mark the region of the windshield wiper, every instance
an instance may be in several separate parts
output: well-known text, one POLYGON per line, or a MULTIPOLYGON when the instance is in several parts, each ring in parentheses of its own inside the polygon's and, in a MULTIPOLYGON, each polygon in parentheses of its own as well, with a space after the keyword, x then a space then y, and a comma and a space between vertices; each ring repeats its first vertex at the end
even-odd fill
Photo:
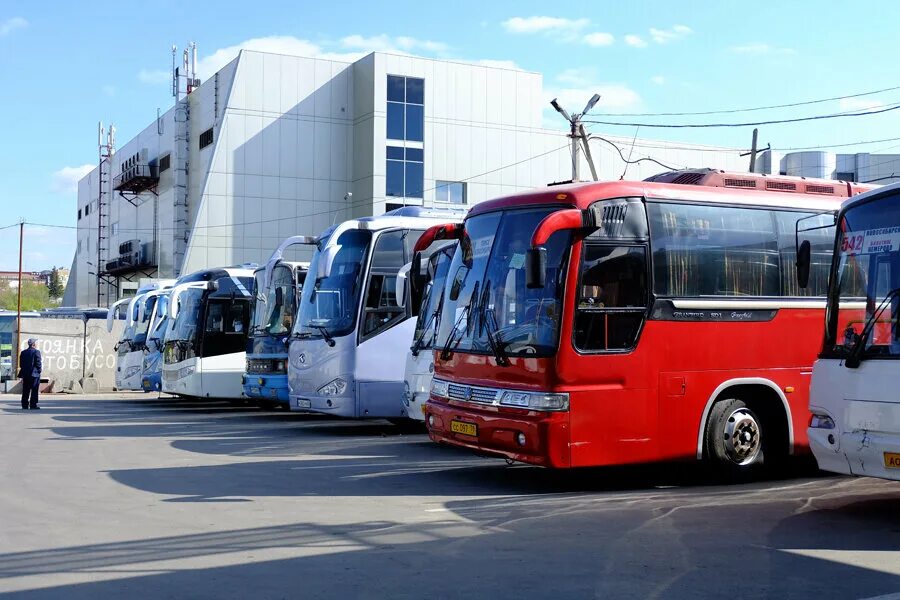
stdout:
POLYGON ((485 328, 486 336, 489 345, 498 365, 504 367, 509 366, 510 363, 504 347, 505 346, 499 338, 496 316, 493 310, 488 310, 490 287, 489 279, 484 286, 480 303, 479 310, 480 323, 485 328))
MULTIPOLYGON (((477 281, 474 288, 468 304, 464 307, 462 312, 456 321, 445 343, 439 356, 442 361, 446 361, 452 358, 454 349, 461 343, 462 336, 460 333, 458 341, 455 336, 459 330, 459 326, 464 318, 468 320, 472 308, 475 303, 478 296, 478 285, 477 281)), ((469 325, 467 321, 467 330, 469 325)))
POLYGON ((435 310, 431 314, 422 331, 411 347, 411 353, 414 357, 418 355, 420 350, 424 348, 424 338, 429 331, 432 332, 432 340, 436 337, 439 325, 439 315, 442 308, 443 300, 443 295, 442 295, 435 310))
POLYGON ((330 335, 325 326, 321 325, 309 325, 310 328, 316 329, 321 332, 323 338, 330 348, 336 344, 334 338, 330 335))
POLYGON ((900 293, 900 288, 895 288, 886 294, 884 298, 868 318, 861 333, 856 340, 847 357, 844 363, 847 368, 858 368, 862 361, 865 345, 880 316, 888 306, 890 301, 900 293))

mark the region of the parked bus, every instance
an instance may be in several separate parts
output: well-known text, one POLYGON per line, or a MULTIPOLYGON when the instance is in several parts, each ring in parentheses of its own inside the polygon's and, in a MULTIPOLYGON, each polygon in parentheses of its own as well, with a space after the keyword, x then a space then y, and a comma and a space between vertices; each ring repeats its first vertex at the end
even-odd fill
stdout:
POLYGON ((156 296, 152 308, 143 358, 141 380, 141 389, 145 392, 162 391, 162 375, 161 370, 164 339, 168 326, 168 302, 172 291, 171 287, 147 293, 156 296))
POLYGON ((117 353, 115 379, 116 390, 141 390, 143 362, 152 307, 156 301, 156 296, 149 293, 162 287, 170 287, 175 280, 163 280, 145 285, 138 289, 135 296, 115 302, 107 316, 107 330, 112 332, 112 325, 118 309, 125 313, 126 325, 115 348, 117 353))
MULTIPOLYGON (((813 370, 810 400, 809 443, 821 469, 838 473, 900 480, 900 397, 897 392, 897 383, 900 379, 900 230, 900 184, 893 184, 845 202, 838 219, 837 235, 831 241, 835 246, 826 313, 824 345, 813 370)), ((814 244, 805 239, 799 251, 801 283, 805 283, 805 269, 814 244)))
POLYGON ((411 259, 413 248, 420 235, 430 226, 445 223, 459 212, 405 207, 377 216, 350 220, 330 228, 320 236, 310 264, 290 344, 288 374, 292 410, 309 410, 347 417, 366 417, 403 418, 403 403, 405 355, 411 339, 415 322, 411 319, 409 306, 399 306, 395 292, 398 271, 411 259))
POLYGON ((241 379, 245 369, 247 333, 249 322, 253 270, 256 266, 243 265, 239 267, 218 268, 199 271, 179 279, 169 298, 169 322, 164 341, 162 375, 162 388, 164 392, 181 396, 227 398, 242 398, 241 379))
POLYGON ((294 236, 287 239, 275 250, 265 266, 254 271, 253 306, 250 330, 248 336, 245 374, 242 379, 243 392, 246 397, 254 399, 265 407, 289 406, 289 396, 287 371, 288 355, 288 344, 299 305, 300 295, 309 264, 282 260, 285 250, 291 246, 315 244, 315 238, 308 236, 294 236))
POLYGON ((795 230, 798 220, 832 223, 841 200, 863 188, 842 182, 703 170, 664 173, 644 182, 591 183, 548 188, 474 205, 467 217, 463 236, 448 273, 431 396, 424 410, 431 439, 526 463, 556 467, 623 464, 703 457, 724 470, 742 474, 765 462, 768 466, 807 442, 809 375, 820 342, 826 277, 818 277, 810 288, 800 290, 795 277, 795 230))
POLYGON ((408 276, 409 286, 403 285, 403 279, 398 279, 398 295, 408 289, 411 314, 416 320, 412 342, 406 356, 404 402, 405 416, 416 421, 424 421, 423 407, 428 398, 434 369, 433 350, 436 343, 445 282, 451 260, 456 249, 458 238, 462 231, 461 223, 450 223, 429 228, 419 239, 415 246, 413 260, 404 268, 410 271, 408 276))

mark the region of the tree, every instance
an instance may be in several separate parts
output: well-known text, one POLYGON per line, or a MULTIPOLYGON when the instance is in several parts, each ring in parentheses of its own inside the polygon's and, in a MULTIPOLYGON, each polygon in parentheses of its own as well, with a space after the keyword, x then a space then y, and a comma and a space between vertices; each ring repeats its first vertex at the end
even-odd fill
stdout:
POLYGON ((48 285, 48 291, 50 299, 58 299, 62 297, 64 293, 60 278, 58 269, 54 267, 50 275, 48 285))
MULTIPOLYGON (((22 305, 21 307, 23 311, 34 311, 49 307, 51 304, 49 297, 47 286, 33 281, 23 279, 22 284, 22 305)), ((14 311, 17 307, 17 287, 8 283, 0 289, 0 308, 14 311)))

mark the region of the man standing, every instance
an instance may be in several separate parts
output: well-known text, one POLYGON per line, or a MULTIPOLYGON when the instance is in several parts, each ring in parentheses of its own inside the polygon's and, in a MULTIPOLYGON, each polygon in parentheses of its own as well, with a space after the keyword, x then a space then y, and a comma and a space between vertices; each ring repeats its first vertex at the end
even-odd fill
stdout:
POLYGON ((31 337, 27 342, 27 348, 20 352, 18 377, 23 380, 23 386, 21 404, 23 409, 39 410, 38 401, 40 380, 40 376, 42 369, 42 359, 40 351, 35 347, 37 340, 31 337))

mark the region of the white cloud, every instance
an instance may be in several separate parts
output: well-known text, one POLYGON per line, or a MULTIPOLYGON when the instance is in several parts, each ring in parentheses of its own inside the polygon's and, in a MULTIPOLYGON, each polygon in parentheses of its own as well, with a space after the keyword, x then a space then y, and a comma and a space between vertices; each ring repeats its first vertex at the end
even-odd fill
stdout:
POLYGON ((200 59, 197 68, 199 77, 203 80, 211 76, 233 60, 234 60, 242 49, 281 54, 300 56, 315 57, 322 54, 322 49, 317 44, 291 36, 270 36, 259 38, 253 38, 232 46, 219 49, 211 54, 200 59))
POLYGON ((138 74, 138 78, 142 83, 151 84, 156 84, 171 83, 172 79, 172 75, 170 72, 163 70, 155 70, 141 69, 138 74))
POLYGON ((633 47, 637 47, 642 48, 647 46, 647 42, 639 36, 634 34, 627 34, 624 38, 626 44, 633 47))
POLYGON ((18 29, 24 28, 28 26, 28 21, 21 17, 14 17, 1 22, 0 23, 0 37, 7 35, 18 29))
POLYGON ((692 33, 692 29, 684 25, 675 25, 669 29, 663 30, 655 28, 651 28, 649 31, 653 41, 659 44, 664 44, 669 42, 678 40, 692 33))
POLYGON ((660 75, 657 75, 650 78, 651 82, 657 85, 664 85, 666 81, 665 77, 660 75))
POLYGON ((604 32, 596 32, 585 35, 582 41, 589 46, 597 47, 608 46, 613 44, 615 40, 614 36, 612 34, 604 32))
POLYGON ((584 18, 576 19, 572 19, 559 17, 541 16, 533 16, 529 17, 513 17, 501 23, 506 30, 512 33, 524 34, 541 33, 570 33, 581 30, 589 24, 589 20, 584 18))
POLYGON ((368 37, 357 35, 348 36, 341 39, 341 46, 348 49, 370 52, 374 51, 406 53, 418 50, 430 53, 444 53, 449 49, 446 44, 429 40, 421 40, 406 36, 393 37, 384 34, 368 37))
POLYGON ((751 55, 786 55, 796 53, 793 49, 785 47, 778 47, 762 42, 754 42, 748 44, 732 47, 729 49, 732 53, 751 55))
POLYGON ((90 164, 85 164, 75 167, 64 167, 52 174, 51 190, 57 193, 74 194, 77 190, 78 181, 93 170, 96 165, 90 164))
POLYGON ((841 111, 869 111, 882 109, 886 107, 884 103, 874 100, 859 98, 844 98, 839 101, 839 107, 841 111))

